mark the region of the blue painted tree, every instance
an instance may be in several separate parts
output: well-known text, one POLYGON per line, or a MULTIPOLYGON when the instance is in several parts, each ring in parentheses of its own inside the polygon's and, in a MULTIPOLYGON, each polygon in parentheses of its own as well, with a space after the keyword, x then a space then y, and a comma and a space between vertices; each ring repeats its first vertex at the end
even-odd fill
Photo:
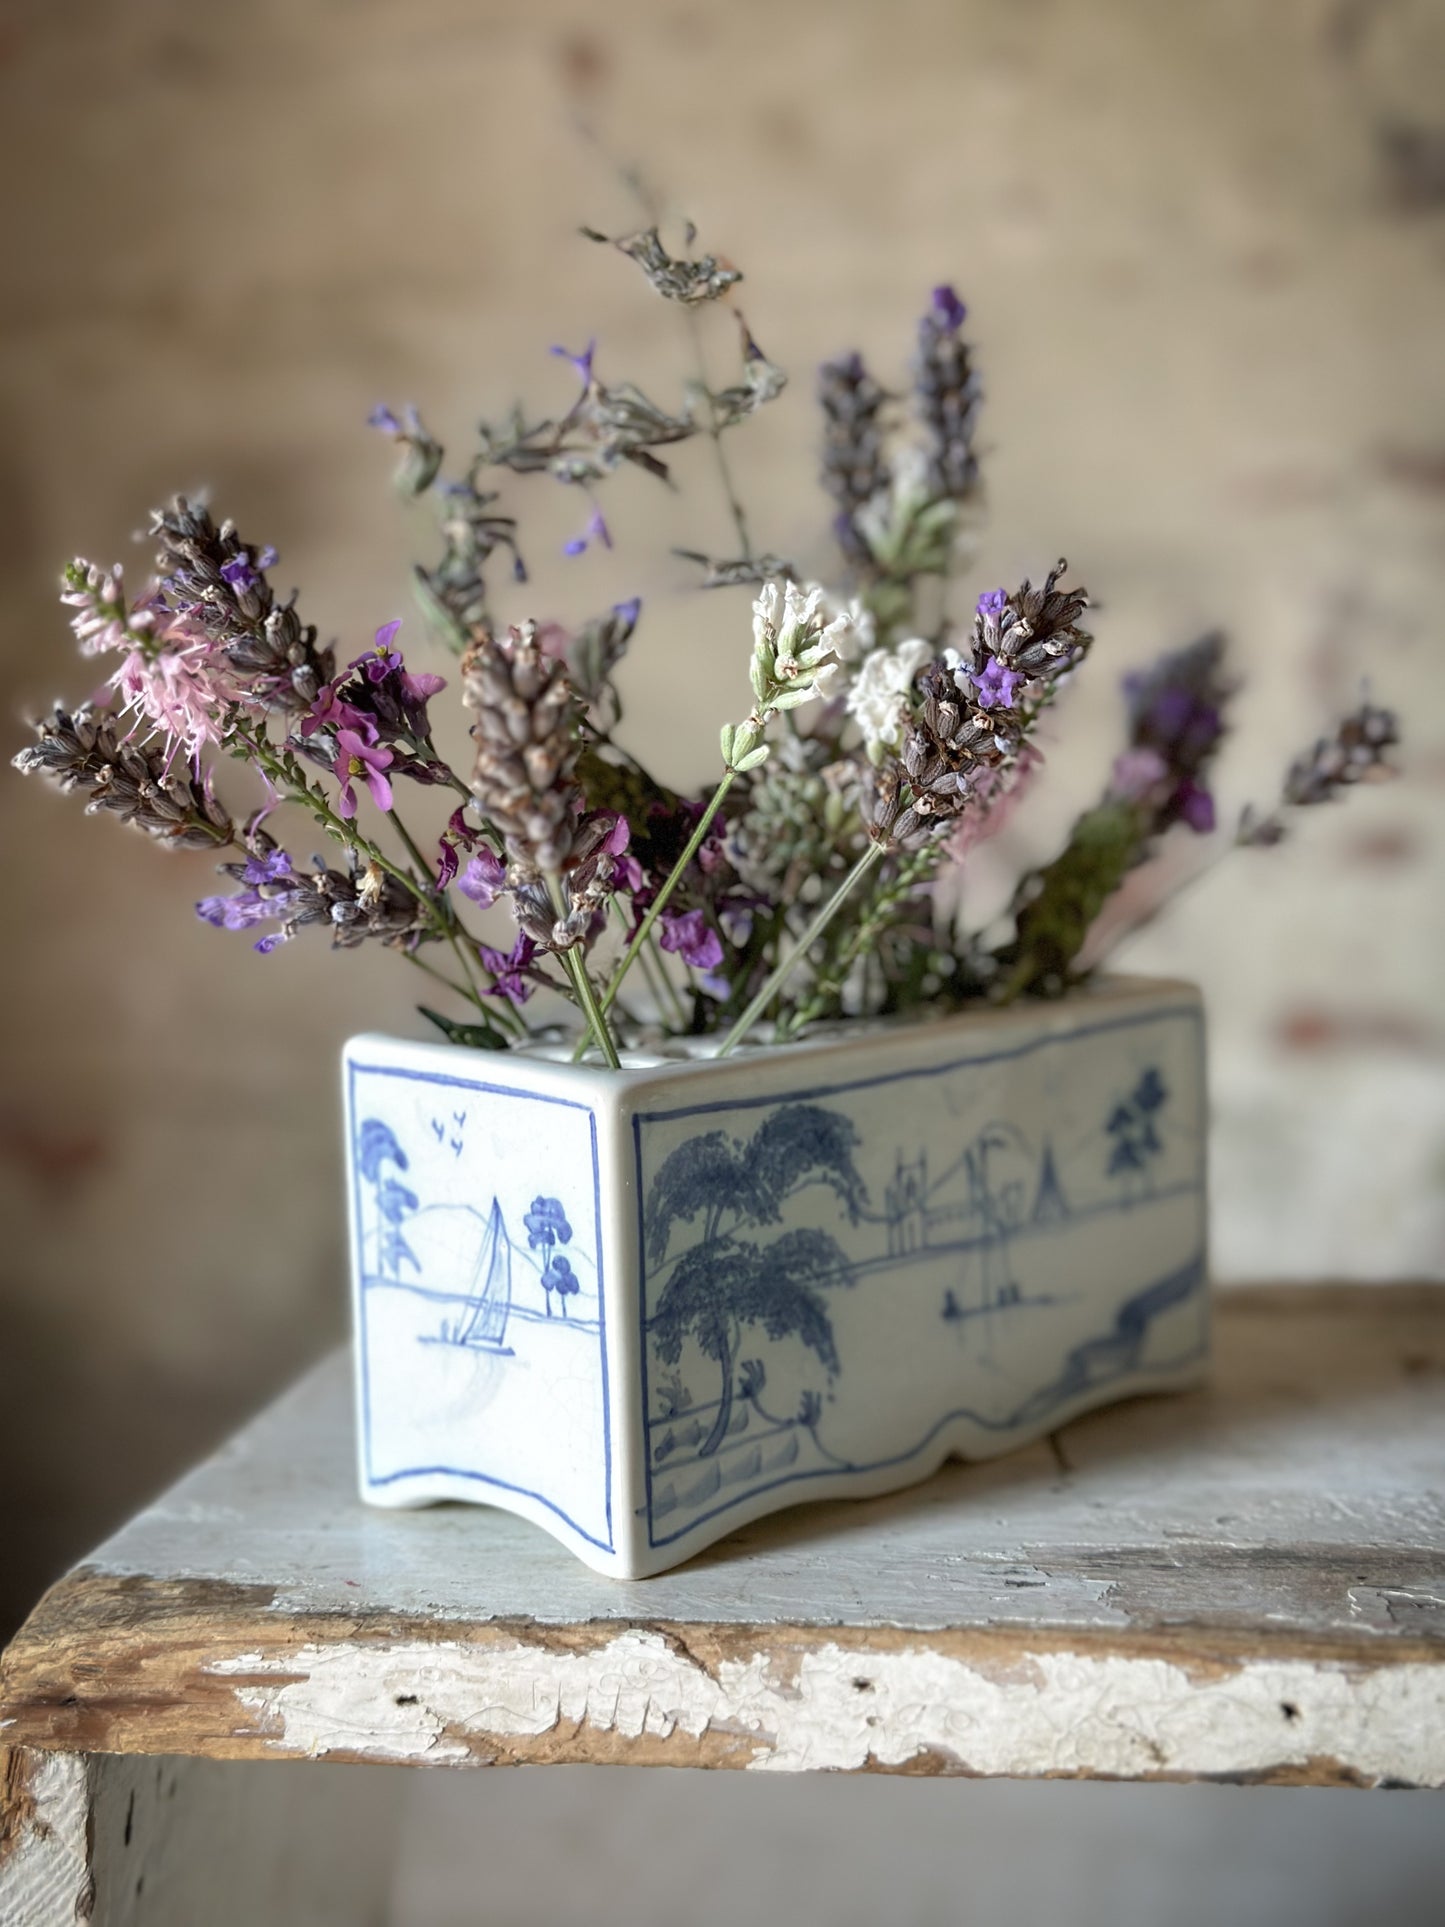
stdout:
POLYGON ((554 1255, 557 1245, 571 1242, 572 1230, 560 1200, 538 1195, 523 1218, 531 1250, 542 1255, 542 1281, 547 1315, 552 1316, 552 1294, 558 1293, 562 1317, 566 1317, 566 1298, 579 1292, 579 1285, 569 1261, 564 1256, 554 1255))
POLYGON ((557 1292, 561 1317, 567 1318, 567 1297, 578 1294, 580 1286, 568 1259, 563 1254, 557 1254, 549 1259, 542 1276, 542 1281, 549 1309, 551 1294, 557 1292))
POLYGON ((1153 1166, 1165 1149, 1158 1127, 1159 1116, 1170 1095, 1157 1067, 1150 1066, 1142 1072, 1132 1092, 1114 1107, 1105 1126, 1110 1145, 1107 1169, 1110 1176, 1121 1179, 1126 1185, 1137 1176, 1146 1190, 1152 1188, 1153 1166))
MULTIPOLYGON (((867 1196, 853 1159, 859 1136, 848 1118, 818 1106, 796 1103, 775 1110, 746 1143, 720 1130, 699 1135, 678 1146, 664 1162, 651 1186, 644 1222, 650 1263, 669 1274, 649 1324, 653 1345, 662 1362, 677 1365, 688 1336, 720 1369, 721 1395, 713 1424, 698 1454, 710 1457, 727 1434, 734 1409, 738 1355, 744 1329, 757 1327, 775 1342, 793 1336, 814 1353, 831 1379, 841 1369, 823 1291, 855 1281, 852 1269, 837 1241, 823 1229, 791 1228, 765 1243, 740 1235, 744 1228, 782 1224, 784 1203, 811 1184, 826 1187, 841 1203, 850 1221, 856 1223, 867 1196), (674 1258, 669 1252, 677 1224, 699 1224, 700 1236, 674 1258)), ((762 1370, 750 1361, 747 1384, 759 1389, 762 1370)))
POLYGON ((393 1279, 399 1281, 403 1263, 419 1273, 420 1265, 401 1231, 402 1222, 418 1209, 418 1196, 387 1171, 389 1165, 406 1172, 410 1162, 387 1123, 372 1117, 364 1121, 358 1131, 357 1166, 364 1179, 373 1187, 377 1218, 377 1264, 379 1277, 386 1279, 389 1268, 393 1279))

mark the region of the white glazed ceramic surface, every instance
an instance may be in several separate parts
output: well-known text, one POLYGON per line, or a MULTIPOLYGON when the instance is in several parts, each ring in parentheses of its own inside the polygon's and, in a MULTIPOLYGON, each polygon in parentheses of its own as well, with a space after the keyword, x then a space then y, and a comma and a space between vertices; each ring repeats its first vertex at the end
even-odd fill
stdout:
POLYGON ((380 1506, 463 1500, 503 1506, 538 1522, 597 1570, 637 1578, 669 1568, 753 1518, 807 1499, 874 1494, 918 1481, 948 1457, 985 1458, 1030 1440, 1106 1400, 1197 1381, 1207 1352, 1203 1023, 1197 991, 1185 984, 1115 980, 1057 1003, 899 1026, 852 1026, 820 1041, 717 1061, 635 1057, 621 1072, 575 1068, 541 1054, 500 1055, 363 1035, 344 1053, 362 1496, 380 1506))

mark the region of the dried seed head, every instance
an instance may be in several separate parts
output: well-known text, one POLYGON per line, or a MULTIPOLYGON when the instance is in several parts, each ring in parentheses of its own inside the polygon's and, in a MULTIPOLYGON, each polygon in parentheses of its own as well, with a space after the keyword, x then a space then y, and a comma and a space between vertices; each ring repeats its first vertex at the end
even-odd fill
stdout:
POLYGON ((577 861, 577 820, 584 799, 574 774, 580 750, 578 705, 564 664, 543 654, 534 623, 513 628, 504 642, 486 634, 468 650, 462 661, 462 698, 475 717, 471 733, 478 747, 471 785, 483 812, 500 830, 518 881, 565 874, 577 861))

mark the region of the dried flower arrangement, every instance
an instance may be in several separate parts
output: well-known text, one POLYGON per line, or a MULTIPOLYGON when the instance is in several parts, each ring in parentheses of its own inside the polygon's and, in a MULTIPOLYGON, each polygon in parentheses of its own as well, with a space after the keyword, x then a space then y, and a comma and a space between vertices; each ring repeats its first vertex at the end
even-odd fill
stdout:
MULTIPOLYGON (((821 366, 822 471, 845 575, 839 590, 799 586, 787 562, 753 548, 724 441, 785 386, 732 304, 741 273, 713 256, 672 255, 654 227, 618 238, 582 232, 617 249, 696 327, 700 310, 730 310, 742 360, 732 386, 691 385, 678 413, 598 371, 595 344, 568 354, 578 391, 561 416, 484 425, 461 478, 444 478, 444 451, 413 410, 376 409, 371 423, 397 445, 401 494, 435 504, 442 552, 415 580, 427 619, 455 652, 476 755, 470 772, 453 770, 435 749, 428 709, 444 679, 406 668, 393 621, 345 668, 267 579, 278 558, 183 497, 155 515, 156 575, 133 601, 119 569, 74 562, 62 587, 83 656, 118 658, 106 701, 55 709, 17 760, 170 845, 218 850, 235 889, 200 902, 198 915, 270 952, 306 925, 327 926, 338 948, 377 939, 456 993, 466 1017, 423 1010, 454 1042, 500 1050, 528 1042, 538 991, 571 999, 583 1023, 575 1048, 617 1066, 619 1048, 654 1034, 717 1035, 724 1055, 768 1019, 778 1043, 829 1017, 1057 995, 1078 979, 1087 937, 1106 902, 1172 826, 1217 832, 1208 780, 1230 694, 1219 637, 1210 636, 1126 680, 1127 738, 1099 802, 1080 817, 1060 854, 1019 881, 1004 935, 953 927, 933 908, 938 884, 1006 821, 1039 762, 1038 725, 1089 651, 1085 590, 1065 585, 1062 561, 1037 585, 986 589, 964 623, 950 613, 949 583, 980 500, 980 382, 956 293, 936 288, 919 325, 912 367, 914 443, 900 449, 902 403, 851 353, 821 366), (721 729, 721 780, 702 798, 673 793, 614 739, 621 714, 613 676, 639 625, 641 601, 625 602, 571 633, 549 623, 496 624, 489 578, 500 555, 513 582, 527 583, 515 522, 491 482, 542 473, 584 495, 590 513, 568 554, 612 543, 599 491, 626 464, 670 482, 663 450, 694 437, 710 439, 737 536, 736 555, 684 553, 707 591, 752 590, 751 710, 721 729), (306 809, 343 851, 341 867, 298 861, 264 826, 281 801, 306 809), (456 804, 430 858, 397 807, 401 782, 448 791, 456 804), (225 756, 250 766, 264 797, 243 822, 217 796, 214 767, 225 756), (508 949, 482 942, 466 917, 505 899, 516 923, 508 949)), ((1290 767, 1275 807, 1242 816, 1233 844, 1270 846, 1286 835, 1286 815, 1388 774, 1395 717, 1366 703, 1290 767)))

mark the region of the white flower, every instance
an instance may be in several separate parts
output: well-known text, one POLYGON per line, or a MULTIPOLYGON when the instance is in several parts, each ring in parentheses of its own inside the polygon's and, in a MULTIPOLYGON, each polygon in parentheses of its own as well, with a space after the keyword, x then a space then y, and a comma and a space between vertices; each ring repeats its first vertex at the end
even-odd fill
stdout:
POLYGON ((876 761, 884 751, 900 744, 907 714, 908 698, 915 678, 933 656, 933 645, 921 637, 906 640, 893 650, 877 650, 865 659, 848 694, 847 709, 860 726, 869 758, 876 761))
POLYGON ((829 617, 823 607, 824 590, 816 585, 806 590, 790 580, 780 589, 776 582, 765 583, 754 603, 753 687, 765 714, 791 708, 821 692, 841 651, 847 647, 853 624, 847 613, 829 617))

